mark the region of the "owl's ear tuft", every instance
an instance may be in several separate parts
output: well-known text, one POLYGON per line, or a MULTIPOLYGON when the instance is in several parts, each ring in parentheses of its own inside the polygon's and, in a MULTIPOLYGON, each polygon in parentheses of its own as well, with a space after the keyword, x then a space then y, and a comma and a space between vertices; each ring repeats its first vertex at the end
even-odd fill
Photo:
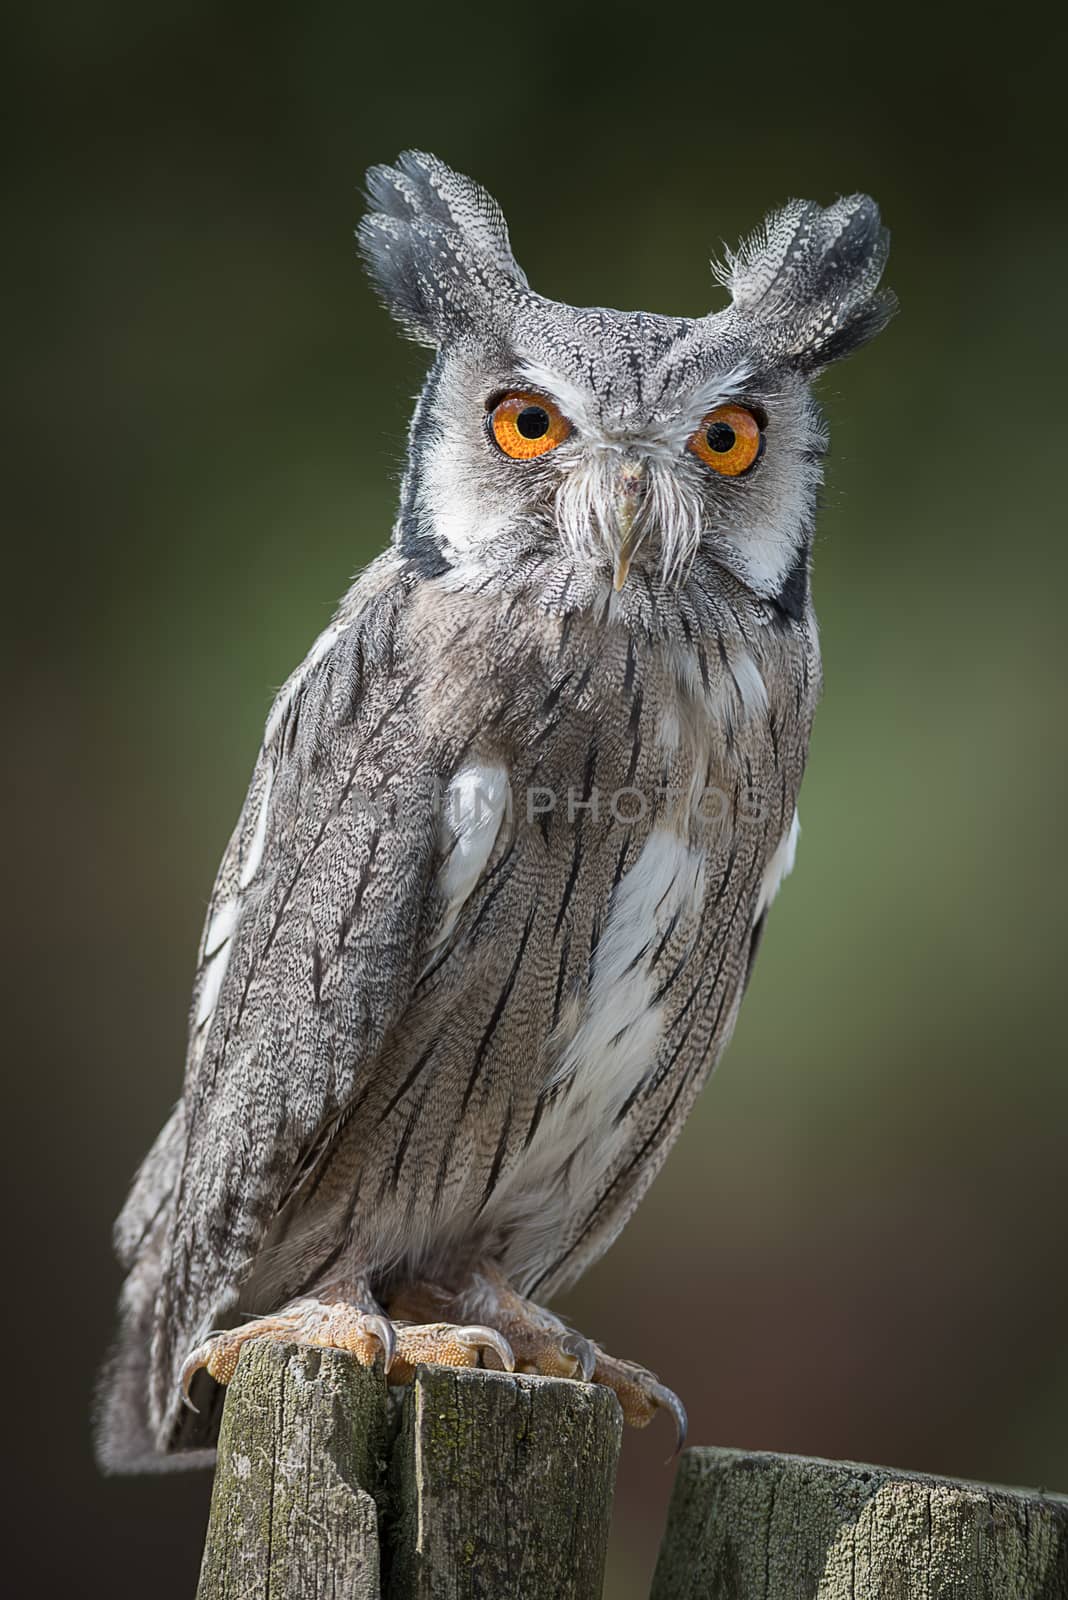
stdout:
POLYGON ((495 200, 473 180, 453 171, 432 154, 413 151, 402 153, 395 166, 373 166, 366 175, 369 210, 357 229, 358 246, 382 299, 411 337, 424 344, 439 345, 470 320, 477 306, 501 288, 526 289, 528 281, 512 254, 505 218, 495 200))
POLYGON ((852 195, 824 208, 812 202, 794 200, 767 218, 762 228, 713 271, 730 292, 735 311, 751 324, 763 343, 807 373, 814 373, 867 342, 884 328, 898 307, 893 293, 878 288, 889 252, 889 231, 882 225, 877 204, 865 195, 852 195))

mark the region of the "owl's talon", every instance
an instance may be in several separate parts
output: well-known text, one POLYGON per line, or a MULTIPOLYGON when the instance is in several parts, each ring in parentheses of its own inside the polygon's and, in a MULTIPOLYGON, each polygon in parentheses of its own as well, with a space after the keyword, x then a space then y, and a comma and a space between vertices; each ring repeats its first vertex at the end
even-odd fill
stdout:
POLYGON ((622 1408, 624 1420, 631 1426, 642 1428, 650 1422, 658 1409, 667 1410, 674 1420, 676 1435, 676 1455, 685 1443, 688 1423, 686 1411, 679 1397, 651 1373, 637 1364, 613 1358, 598 1349, 594 1380, 613 1389, 622 1408))
POLYGON ((503 1364, 506 1370, 606 1385, 616 1392, 626 1423, 643 1428, 660 1408, 669 1412, 674 1420, 678 1450, 682 1450, 687 1428, 686 1412, 677 1396, 640 1365, 610 1357, 579 1332, 566 1326, 557 1316, 517 1293, 494 1263, 484 1263, 459 1290, 447 1291, 427 1282, 412 1282, 396 1293, 388 1308, 395 1317, 418 1319, 429 1314, 456 1318, 481 1317, 488 1326, 472 1329, 453 1329, 454 1340, 464 1332, 476 1334, 486 1350, 483 1365, 495 1366, 499 1349, 486 1336, 506 1339, 510 1360, 503 1364))
POLYGON ((571 1331, 559 1342, 559 1349, 564 1355, 573 1357, 578 1363, 582 1382, 592 1382, 595 1373, 597 1358, 596 1350, 591 1341, 575 1331, 571 1331))
POLYGON ((674 1420, 676 1432, 676 1441, 674 1455, 679 1454, 685 1445, 688 1428, 688 1417, 684 1406, 678 1396, 667 1387, 658 1384, 653 1392, 658 1406, 668 1411, 674 1420))
POLYGON ((684 1406, 677 1396, 671 1394, 675 1404, 673 1411, 673 1416, 676 1426, 676 1441, 674 1454, 678 1455, 684 1448, 686 1441, 688 1429, 688 1417, 684 1406))
POLYGON ((500 1362, 504 1371, 512 1374, 516 1369, 516 1358, 511 1346, 507 1339, 495 1329, 485 1326, 474 1325, 454 1329, 454 1336, 460 1343, 479 1349, 487 1348, 493 1350, 500 1362))
POLYGON ((397 1350, 397 1336, 392 1322, 384 1315, 366 1314, 363 1319, 366 1330, 377 1338, 382 1348, 385 1374, 388 1374, 396 1358, 397 1350))
POLYGON ((180 1376, 180 1382, 182 1401, 192 1411, 199 1414, 199 1409, 192 1400, 190 1392, 192 1381, 198 1371, 207 1367, 214 1339, 221 1336, 213 1334, 191 1352, 183 1365, 180 1376))

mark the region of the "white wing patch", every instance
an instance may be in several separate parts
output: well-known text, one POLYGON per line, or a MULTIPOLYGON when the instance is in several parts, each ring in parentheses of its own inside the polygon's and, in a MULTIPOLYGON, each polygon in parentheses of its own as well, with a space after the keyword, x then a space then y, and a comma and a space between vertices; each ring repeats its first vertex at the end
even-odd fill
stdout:
POLYGON ((445 858, 436 885, 445 902, 444 917, 428 949, 430 955, 449 939, 462 909, 482 877, 495 846, 508 806, 510 790, 508 774, 503 765, 473 762, 460 768, 451 781, 445 796, 439 830, 439 844, 445 858))
POLYGON ((231 941, 240 908, 240 897, 235 897, 224 902, 215 912, 206 930, 204 938, 204 969, 195 1022, 197 1031, 203 1029, 213 1014, 228 963, 231 941))
POLYGON ((799 817, 795 809, 790 827, 784 835, 763 874, 754 916, 759 917, 774 899, 784 878, 792 871, 795 862, 797 843, 799 835, 799 817))
POLYGON ((201 1041, 214 1012, 228 965, 233 935, 237 925, 244 898, 243 892, 252 882, 261 864, 265 847, 274 772, 268 757, 263 769, 262 789, 254 829, 244 845, 237 893, 224 900, 215 910, 205 931, 202 950, 203 973, 194 1026, 201 1041))
POLYGON ((758 667, 752 656, 743 649, 731 658, 731 668, 744 711, 749 716, 766 713, 768 706, 768 699, 766 685, 758 667))
POLYGON ((250 884, 259 868, 262 858, 266 838, 269 809, 273 780, 273 770, 268 765, 255 828, 243 861, 240 877, 240 886, 243 890, 250 884))

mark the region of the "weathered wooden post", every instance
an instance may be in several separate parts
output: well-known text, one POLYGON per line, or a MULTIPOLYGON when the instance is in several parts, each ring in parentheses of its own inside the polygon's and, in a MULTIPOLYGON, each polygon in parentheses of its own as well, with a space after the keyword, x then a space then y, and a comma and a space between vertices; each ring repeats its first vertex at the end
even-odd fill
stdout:
POLYGON ((600 1386, 525 1376, 510 1377, 475 1369, 425 1368, 405 1397, 403 1421, 393 1457, 394 1513, 389 1600, 458 1600, 469 1595, 534 1600, 600 1600, 623 1417, 614 1393, 600 1386))
POLYGON ((654 1582, 652 1600, 1068 1600, 1068 1499, 1061 1496, 981 1485, 856 1464, 699 1447, 683 1455, 654 1582))
POLYGON ((475 1595, 490 1600, 601 1600, 612 1494, 623 1425, 613 1393, 595 1385, 478 1370, 421 1369, 401 1400, 388 1396, 383 1377, 339 1353, 263 1343, 246 1348, 227 1397, 198 1600, 464 1600, 475 1595))
MULTIPOLYGON (((420 1369, 408 1389, 388 1392, 381 1370, 368 1371, 341 1353, 262 1343, 246 1348, 227 1397, 198 1600, 600 1600, 622 1419, 614 1394, 598 1386, 477 1370, 420 1369)), ((974 1484, 861 1465, 700 1447, 683 1454, 653 1588, 653 1600, 1068 1600, 1068 1498, 974 1484)))
POLYGON ((388 1403, 384 1376, 341 1353, 264 1342, 245 1349, 227 1395, 220 1435, 218 1460, 197 1600, 291 1599, 380 1600, 380 1549, 376 1500, 387 1442, 388 1403))

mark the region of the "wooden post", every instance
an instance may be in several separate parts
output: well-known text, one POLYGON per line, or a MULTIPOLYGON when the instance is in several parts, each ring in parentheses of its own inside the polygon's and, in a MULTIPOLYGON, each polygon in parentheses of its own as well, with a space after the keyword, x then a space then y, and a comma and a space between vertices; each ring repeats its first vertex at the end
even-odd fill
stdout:
POLYGON ((263 1342, 246 1347, 227 1395, 198 1600, 509 1600, 601 1600, 612 1494, 622 1429, 620 1408, 612 1392, 594 1385, 469 1369, 419 1369, 413 1385, 388 1397, 383 1377, 339 1353, 263 1342))
POLYGON ((228 1392, 220 1432, 218 1460, 197 1600, 314 1600, 381 1600, 378 1519, 375 1500, 386 1446, 388 1403, 382 1371, 366 1369, 343 1353, 262 1341, 245 1348, 228 1392))
POLYGON ((683 1455, 653 1586, 652 1600, 919 1600, 1068 1600, 1068 1499, 1061 1496, 980 1485, 867 1466, 700 1447, 683 1455))
MULTIPOLYGON (((471 1369, 420 1369, 409 1389, 387 1392, 383 1375, 338 1352, 262 1343, 247 1347, 227 1396, 198 1600, 600 1600, 622 1415, 612 1392, 596 1386, 471 1369)), ((689 1450, 682 1458, 653 1588, 653 1600, 1068 1600, 1068 1498, 973 1484, 845 1463, 709 1448, 689 1450)))
POLYGON ((512 1377, 476 1369, 424 1368, 405 1399, 403 1424, 393 1463, 397 1522, 393 1531, 390 1600, 461 1600, 469 1595, 506 1600, 600 1600, 623 1417, 614 1394, 604 1387, 523 1375, 512 1377))

